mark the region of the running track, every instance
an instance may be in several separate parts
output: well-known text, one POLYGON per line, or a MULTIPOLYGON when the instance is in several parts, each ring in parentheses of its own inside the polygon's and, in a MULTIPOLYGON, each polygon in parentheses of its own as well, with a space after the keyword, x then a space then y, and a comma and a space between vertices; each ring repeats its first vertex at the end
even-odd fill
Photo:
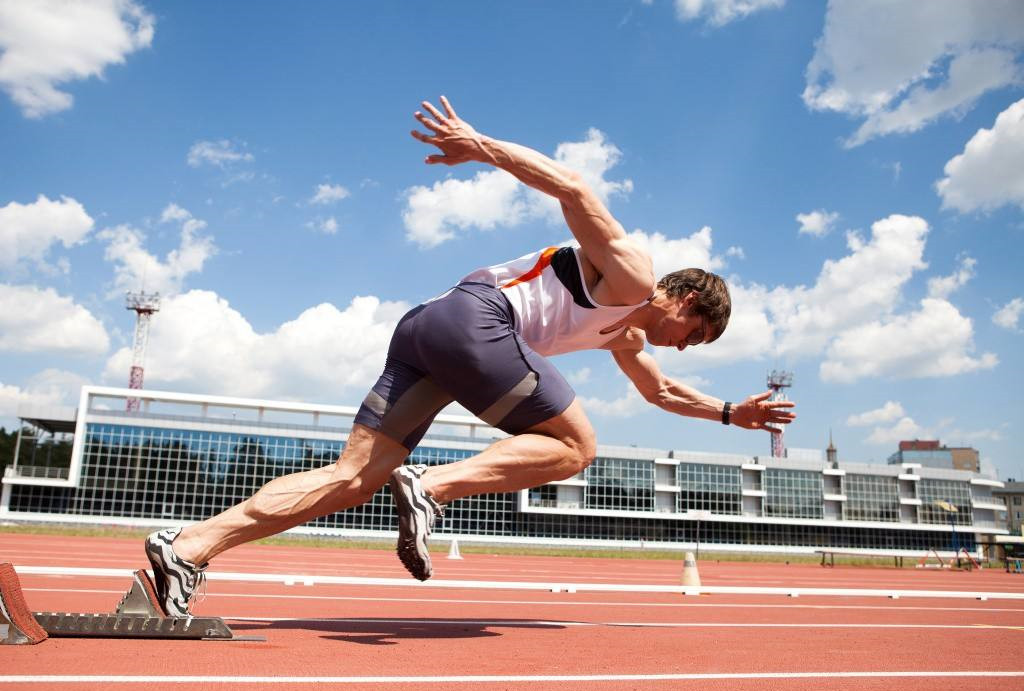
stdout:
MULTIPOLYGON (((582 592, 574 593, 496 588, 426 588, 410 579, 396 586, 312 585, 214 580, 195 613, 224 617, 239 636, 266 636, 266 642, 209 642, 52 639, 41 645, 0 647, 0 689, 299 689, 457 689, 461 691, 565 689, 786 689, 932 689, 953 684, 959 689, 1024 689, 1024 599, 809 597, 582 592)), ((978 572, 700 562, 703 585, 916 589, 1024 593, 1024 577, 993 570, 978 572)), ((449 560, 435 554, 435 579, 463 581, 512 581, 678 585, 682 561, 466 555, 464 561, 449 560)), ((244 545, 216 559, 210 571, 402 578, 406 573, 392 553, 375 551, 244 545)), ((140 542, 105 538, 71 538, 0 533, 0 559, 21 567, 138 568, 146 565, 140 542)), ((125 577, 28 575, 20 577, 31 609, 38 611, 110 612, 129 583, 125 577)))

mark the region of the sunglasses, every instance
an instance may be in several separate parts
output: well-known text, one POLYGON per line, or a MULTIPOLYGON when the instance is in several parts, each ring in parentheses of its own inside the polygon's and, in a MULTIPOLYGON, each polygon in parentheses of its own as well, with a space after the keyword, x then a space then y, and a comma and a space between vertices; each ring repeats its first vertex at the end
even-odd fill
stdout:
POLYGON ((705 315, 701 315, 702 320, 701 324, 701 328, 699 332, 691 332, 686 339, 686 344, 692 346, 698 345, 704 343, 706 335, 706 319, 705 315))

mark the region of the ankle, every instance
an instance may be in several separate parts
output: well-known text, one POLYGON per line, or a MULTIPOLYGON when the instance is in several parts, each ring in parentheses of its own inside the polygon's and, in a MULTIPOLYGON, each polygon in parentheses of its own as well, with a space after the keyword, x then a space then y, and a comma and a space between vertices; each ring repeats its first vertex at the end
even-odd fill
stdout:
POLYGON ((202 552, 202 548, 198 541, 186 535, 184 531, 172 542, 172 549, 177 557, 185 561, 198 566, 205 563, 204 554, 202 552))

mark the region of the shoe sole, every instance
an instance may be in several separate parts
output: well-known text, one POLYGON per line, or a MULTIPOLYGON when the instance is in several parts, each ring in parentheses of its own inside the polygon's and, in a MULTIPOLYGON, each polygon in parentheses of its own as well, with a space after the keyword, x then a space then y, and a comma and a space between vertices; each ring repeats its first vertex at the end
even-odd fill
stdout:
POLYGON ((411 488, 406 487, 403 476, 393 474, 389 479, 389 486, 399 514, 399 538, 396 550, 400 560, 413 577, 424 582, 432 576, 432 566, 428 552, 426 558, 422 556, 416 546, 417 538, 415 510, 405 490, 411 492, 411 488))

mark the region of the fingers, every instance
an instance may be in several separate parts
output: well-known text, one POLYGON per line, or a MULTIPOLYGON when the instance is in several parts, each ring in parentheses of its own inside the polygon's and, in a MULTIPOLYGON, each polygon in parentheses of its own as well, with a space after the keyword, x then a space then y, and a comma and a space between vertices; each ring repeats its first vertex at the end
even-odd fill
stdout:
POLYGON ((464 156, 452 156, 436 154, 425 157, 425 163, 430 164, 443 164, 451 166, 466 162, 471 159, 464 156))
POLYGON ((440 121, 446 119, 431 103, 427 101, 423 101, 422 105, 436 120, 440 121))
POLYGON ((436 133, 441 130, 440 124, 422 114, 422 113, 418 111, 414 113, 414 117, 428 129, 436 133))
POLYGON ((458 117, 448 100, 444 95, 441 95, 440 98, 441 103, 449 117, 454 119, 458 117))
POLYGON ((429 144, 437 145, 438 141, 436 137, 423 133, 417 130, 412 130, 410 133, 413 137, 422 142, 429 144))
POLYGON ((795 402, 789 401, 768 401, 765 405, 771 408, 791 408, 796 406, 795 402))
POLYGON ((772 395, 772 391, 769 390, 757 395, 752 395, 750 398, 753 402, 758 403, 766 400, 772 395))

